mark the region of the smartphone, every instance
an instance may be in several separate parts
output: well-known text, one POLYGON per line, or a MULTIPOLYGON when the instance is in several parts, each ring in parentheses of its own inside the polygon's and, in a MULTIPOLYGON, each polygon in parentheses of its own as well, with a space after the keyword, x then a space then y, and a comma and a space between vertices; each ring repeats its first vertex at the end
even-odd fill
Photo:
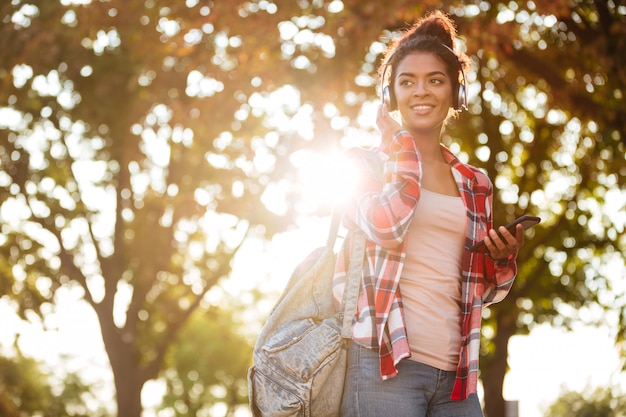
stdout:
MULTIPOLYGON (((513 234, 515 234, 515 229, 518 224, 522 224, 524 230, 527 230, 537 224, 541 221, 540 217, 534 216, 524 215, 519 217, 512 222, 505 226, 507 230, 513 234)), ((487 248, 482 239, 481 241, 474 245, 469 248, 470 252, 476 252, 485 253, 487 252, 487 248)), ((500 236, 501 238, 502 235, 496 230, 500 236)))

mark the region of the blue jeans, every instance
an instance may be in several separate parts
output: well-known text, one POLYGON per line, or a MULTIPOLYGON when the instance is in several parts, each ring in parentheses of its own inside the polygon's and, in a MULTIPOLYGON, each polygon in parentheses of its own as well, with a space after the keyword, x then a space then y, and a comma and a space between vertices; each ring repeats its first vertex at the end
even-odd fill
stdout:
POLYGON ((398 376, 384 381, 380 377, 378 353, 352 342, 348 354, 348 364, 341 410, 341 417, 484 417, 478 398, 474 393, 464 401, 454 401, 450 399, 456 373, 442 370, 410 360, 402 360, 398 365, 398 376))

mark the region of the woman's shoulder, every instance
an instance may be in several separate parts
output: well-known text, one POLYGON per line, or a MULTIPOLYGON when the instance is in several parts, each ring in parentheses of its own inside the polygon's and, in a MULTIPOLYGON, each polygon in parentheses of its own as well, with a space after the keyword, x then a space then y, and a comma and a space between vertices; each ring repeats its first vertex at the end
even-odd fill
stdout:
POLYGON ((465 165, 473 172, 476 182, 483 184, 492 184, 491 180, 488 175, 484 170, 469 164, 465 165))
POLYGON ((388 159, 388 156, 379 148, 352 147, 345 150, 343 155, 345 163, 354 167, 363 175, 371 176, 380 179, 383 173, 384 162, 388 159))
POLYGON ((352 147, 344 150, 344 156, 346 160, 359 162, 366 165, 371 166, 379 166, 383 164, 389 157, 379 148, 374 147, 370 148, 362 147, 352 147))
POLYGON ((450 165, 458 171, 464 176, 474 181, 477 185, 492 188, 492 183, 486 171, 466 162, 462 162, 450 149, 443 145, 441 146, 444 151, 444 156, 450 165))
POLYGON ((380 148, 374 147, 366 147, 354 146, 356 147, 351 147, 345 150, 344 153, 348 158, 358 158, 369 159, 373 160, 378 159, 383 160, 385 156, 384 152, 380 148))
POLYGON ((473 172, 474 176, 473 175, 472 188, 474 193, 477 194, 492 195, 494 187, 491 180, 485 171, 476 167, 471 165, 467 165, 469 169, 473 172))

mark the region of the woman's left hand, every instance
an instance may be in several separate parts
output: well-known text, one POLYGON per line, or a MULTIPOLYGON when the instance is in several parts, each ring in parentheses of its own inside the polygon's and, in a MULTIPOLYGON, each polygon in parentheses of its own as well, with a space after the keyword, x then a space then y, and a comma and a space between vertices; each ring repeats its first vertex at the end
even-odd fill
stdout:
POLYGON ((522 225, 518 224, 515 231, 515 235, 509 232, 503 225, 498 228, 500 235, 493 228, 488 232, 488 236, 483 239, 489 252, 489 256, 496 261, 503 261, 516 254, 524 243, 524 231, 522 225))
POLYGON ((381 133, 382 139, 382 143, 383 147, 388 146, 391 142, 394 134, 402 127, 393 117, 389 112, 389 108, 388 103, 384 102, 379 107, 377 114, 377 118, 376 122, 379 129, 381 133))

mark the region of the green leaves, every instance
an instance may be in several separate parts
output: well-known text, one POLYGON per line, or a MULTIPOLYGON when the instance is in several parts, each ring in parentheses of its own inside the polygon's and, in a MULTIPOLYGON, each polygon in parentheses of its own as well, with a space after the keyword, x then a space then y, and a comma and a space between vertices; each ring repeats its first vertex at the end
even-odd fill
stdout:
MULTIPOLYGON (((0 217, 0 291, 18 301, 22 316, 53 299, 55 289, 70 282, 80 285, 99 318, 114 373, 141 375, 138 381, 121 378, 118 390, 138 397, 144 381, 157 375, 168 348, 190 316, 202 309, 205 294, 231 271, 231 260, 247 234, 270 236, 286 229, 295 218, 302 193, 290 156, 300 149, 323 155, 341 149, 343 139, 376 135, 372 128, 359 126, 366 108, 377 102, 376 71, 382 49, 396 33, 441 2, 392 0, 385 2, 342 1, 255 2, 135 1, 111 0, 78 4, 67 2, 9 2, 0 6, 0 217)), ((470 110, 448 127, 444 139, 462 158, 486 170, 495 183, 494 224, 505 224, 521 213, 540 215, 545 221, 532 232, 519 256, 519 278, 508 300, 496 307, 486 322, 501 344, 511 335, 545 321, 566 325, 580 308, 624 309, 625 300, 614 294, 609 266, 624 271, 624 179, 626 175, 623 91, 625 76, 624 10, 601 2, 453 2, 443 7, 455 17, 465 48, 475 61, 470 74, 470 110)), ((328 207, 319 204, 321 216, 328 207)))

